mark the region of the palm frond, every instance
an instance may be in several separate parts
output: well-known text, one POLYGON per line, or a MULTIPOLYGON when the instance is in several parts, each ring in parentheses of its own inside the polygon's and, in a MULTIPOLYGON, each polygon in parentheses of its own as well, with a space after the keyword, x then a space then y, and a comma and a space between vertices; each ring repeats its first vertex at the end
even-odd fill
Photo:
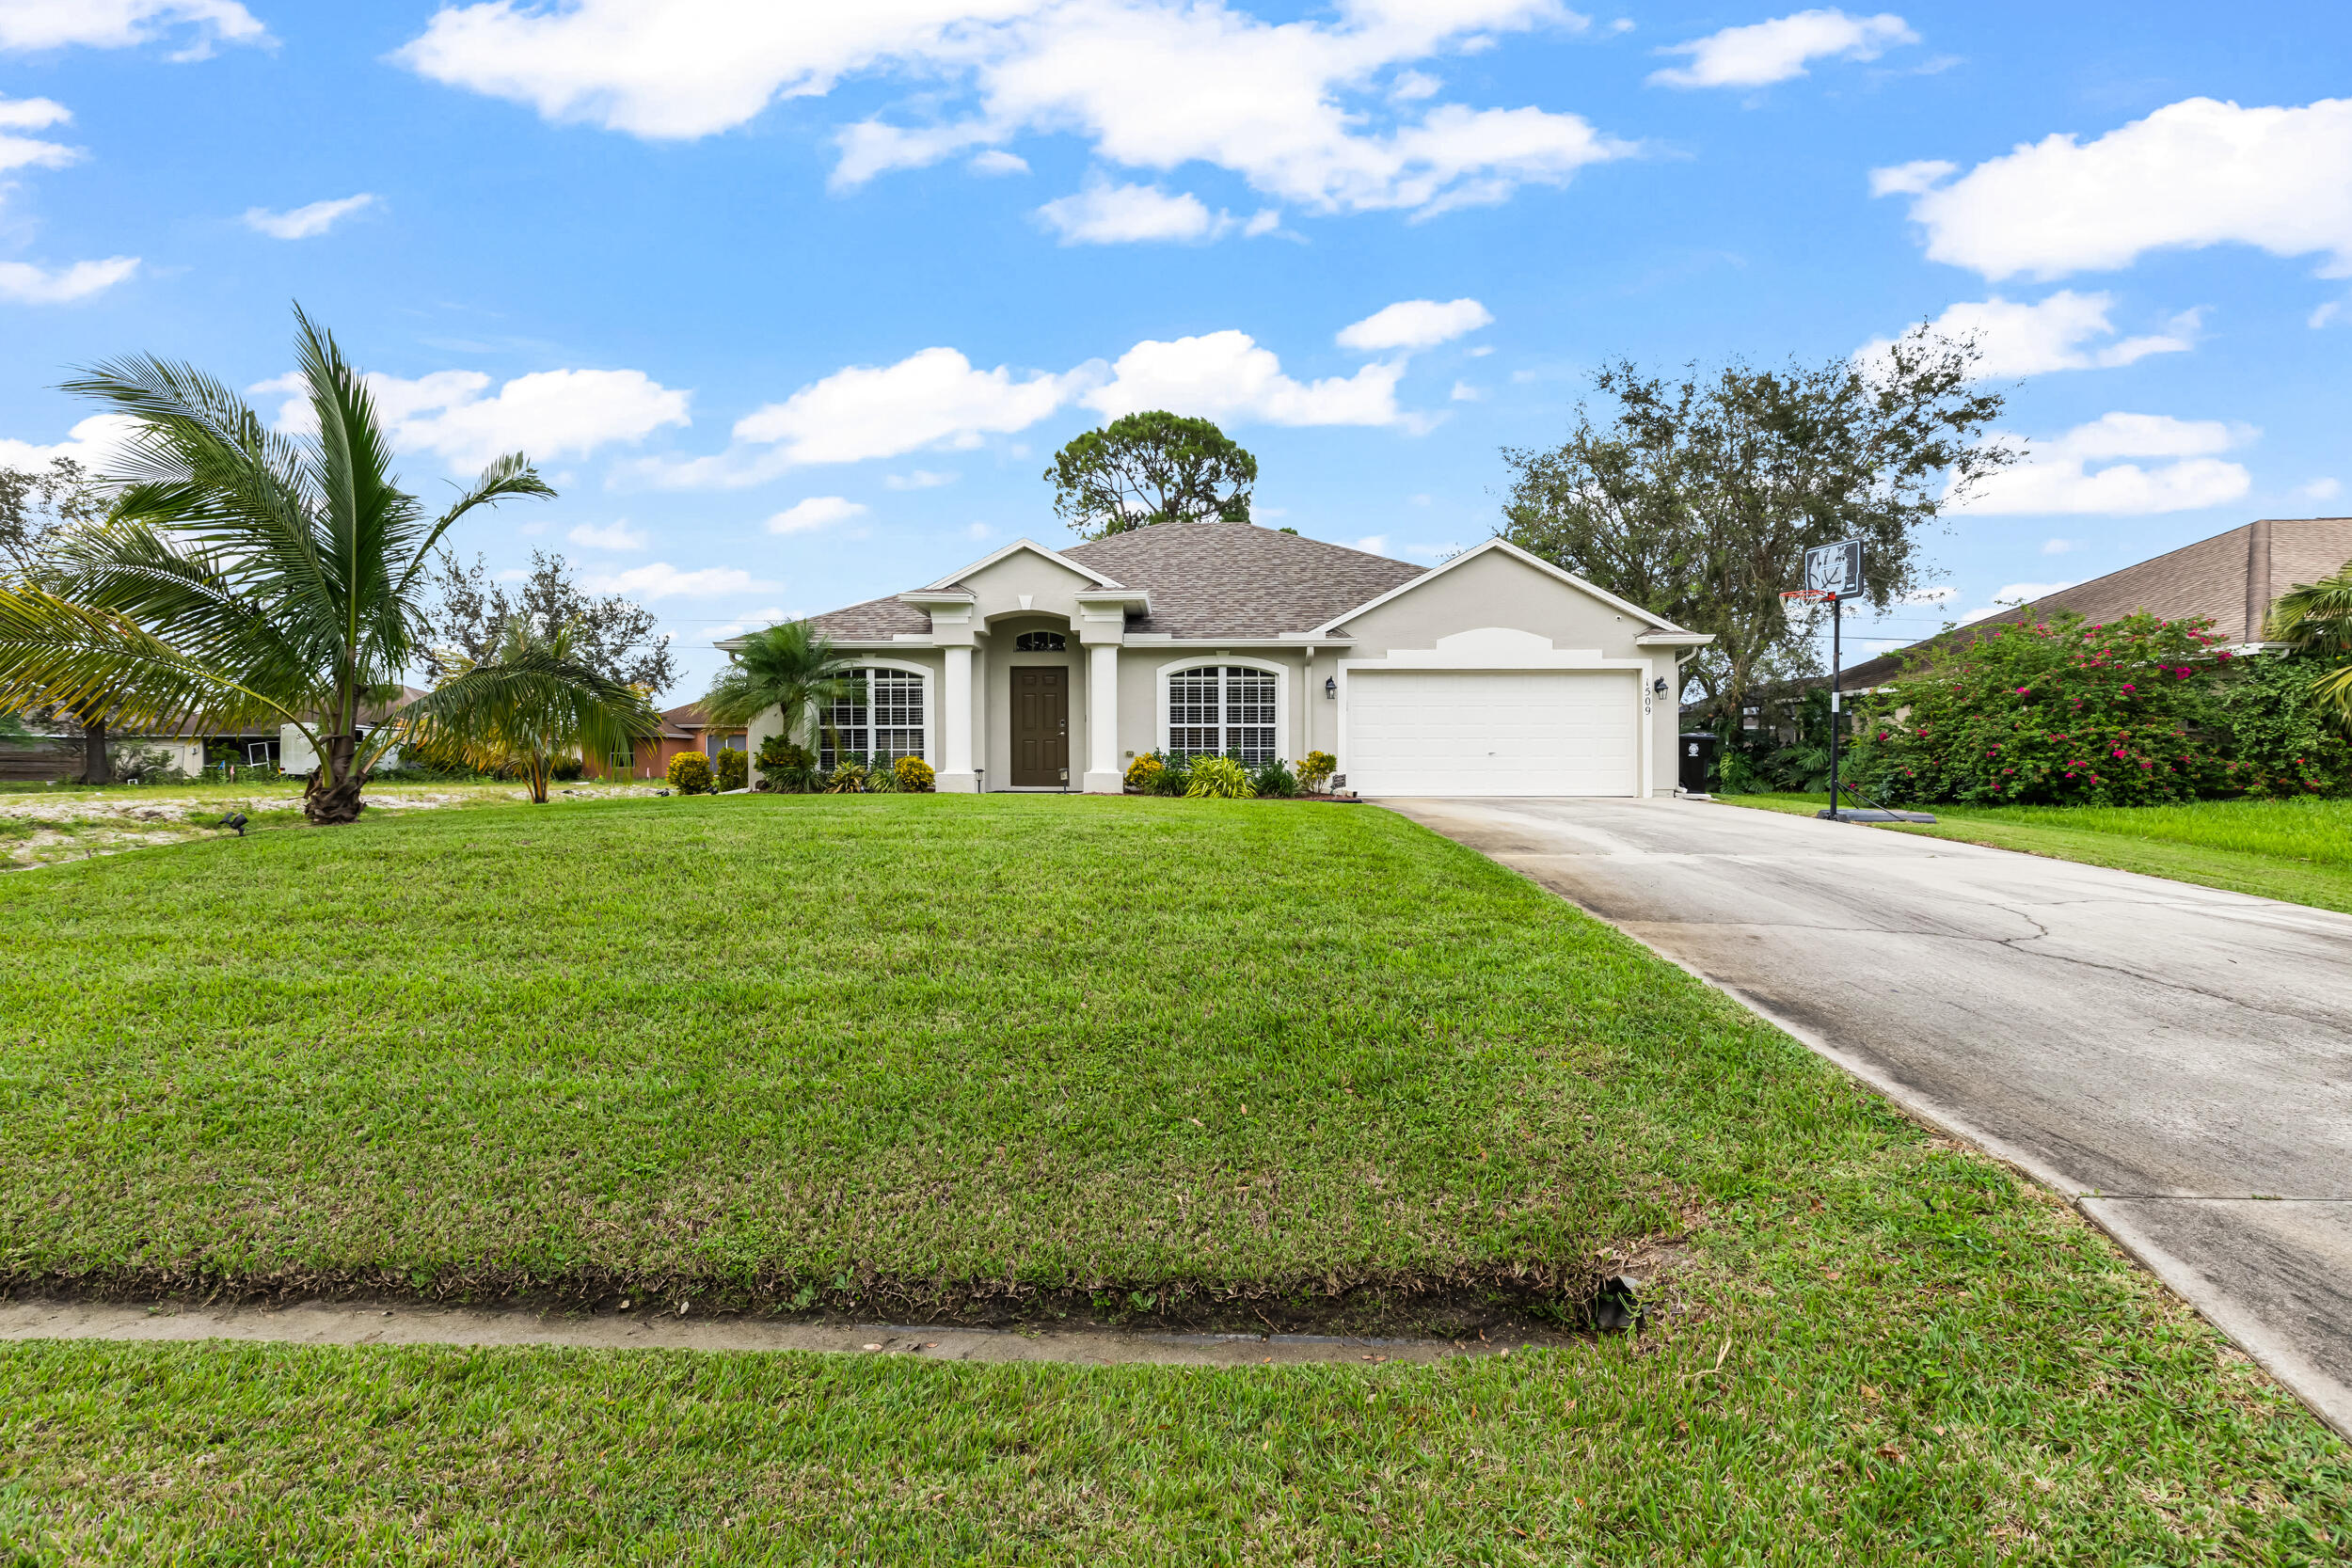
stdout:
POLYGON ((267 717, 301 725, 303 716, 271 696, 219 673, 116 614, 32 587, 0 590, 0 708, 16 709, 56 705, 80 711, 107 711, 115 722, 167 726, 188 721, 230 727, 267 717))
POLYGON ((569 627, 548 637, 518 622, 510 624, 492 660, 467 664, 433 690, 390 716, 413 739, 461 754, 479 766, 496 766, 520 754, 612 756, 660 734, 660 719, 644 690, 602 673, 573 656, 569 627))

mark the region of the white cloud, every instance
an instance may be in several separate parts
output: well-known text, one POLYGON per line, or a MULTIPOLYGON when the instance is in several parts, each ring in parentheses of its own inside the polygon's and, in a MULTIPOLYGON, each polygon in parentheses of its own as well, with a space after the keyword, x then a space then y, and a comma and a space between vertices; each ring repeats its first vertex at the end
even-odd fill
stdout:
POLYGON ((806 499, 771 516, 766 524, 767 531, 776 534, 791 534, 818 531, 866 513, 867 506, 838 496, 819 496, 806 499))
POLYGON ((250 229, 279 240, 297 240, 326 233, 340 218, 374 205, 380 198, 371 193, 361 193, 346 198, 316 201, 280 214, 258 207, 248 209, 242 217, 250 229))
POLYGON ((995 530, 987 523, 976 521, 966 526, 964 531, 965 536, 977 542, 986 541, 994 535, 995 530))
POLYGON ((1054 412, 1069 396, 1068 378, 1044 373, 1018 380, 1006 366, 980 372, 955 349, 935 346, 887 367, 850 367, 799 390, 783 403, 766 405, 739 421, 733 432, 739 441, 775 445, 791 464, 841 463, 893 456, 938 445, 961 448, 976 447, 985 435, 1019 431, 1054 412))
POLYGON ((1896 195, 1921 195, 1958 170, 1956 164, 1939 160, 1919 160, 1897 166, 1873 169, 1868 176, 1869 193, 1875 198, 1896 195))
POLYGON ((998 149, 989 149, 977 154, 969 161, 968 167, 977 174, 998 177, 1030 172, 1030 166, 1026 161, 1016 154, 998 149))
MULTIPOLYGON (((84 154, 77 149, 30 136, 0 133, 0 172, 25 167, 59 168, 78 161, 84 154)), ((21 100, 0 99, 0 132, 37 131, 71 121, 71 112, 52 99, 37 98, 21 100)))
POLYGON ((1401 361, 1366 365, 1355 376, 1301 383, 1282 373, 1278 356, 1240 331, 1227 330, 1168 341, 1145 341, 1114 362, 1111 381, 1084 395, 1083 403, 1108 418, 1160 407, 1187 417, 1260 421, 1286 425, 1388 425, 1412 422, 1395 404, 1394 390, 1404 368, 1401 361))
POLYGON ((1451 402, 1473 402, 1482 401, 1486 395, 1484 390, 1465 381, 1457 379, 1453 386, 1450 395, 1451 402))
POLYGON ((101 414, 86 418, 72 425, 65 441, 43 445, 0 437, 0 467, 24 471, 45 467, 56 458, 68 459, 92 470, 103 470, 137 427, 135 421, 124 415, 101 414))
MULTIPOLYGON (((1928 326, 1946 338, 1975 337, 1982 353, 1978 373, 1987 377, 2028 376, 2056 371, 2125 366, 2151 355, 2192 349, 2200 313, 2194 310, 2172 318, 2166 332, 2099 342, 2115 335, 2109 317, 2115 299, 2107 293, 2080 293, 2063 289, 2034 305, 1995 297, 1982 301, 1954 304, 1928 326)), ((1878 359, 1893 346, 1890 339, 1866 344, 1857 356, 1865 360, 1878 359)))
POLYGON ((2334 477, 2321 477, 2297 487, 2295 493, 2300 498, 2319 501, 2333 499, 2342 492, 2341 483, 2334 477))
POLYGON ((745 123, 780 97, 824 96, 848 72, 881 72, 911 88, 911 113, 944 116, 910 126, 873 119, 842 130, 839 186, 1033 134, 1077 132, 1104 162, 1162 171, 1197 160, 1238 173, 1263 193, 1321 210, 1422 209, 1502 199, 1522 183, 1563 183, 1581 166, 1633 151, 1575 114, 1433 103, 1404 67, 1443 54, 1474 52, 1504 33, 1586 25, 1556 0, 1355 0, 1334 20, 1262 21, 1219 0, 878 0, 863 6, 773 5, 761 0, 581 0, 555 10, 487 0, 442 7, 398 58, 431 79, 530 104, 545 117, 658 138, 704 137, 745 123))
POLYGON ((902 475, 888 475, 884 481, 885 486, 893 490, 907 491, 941 487, 954 483, 960 476, 953 471, 936 471, 918 468, 902 475))
POLYGON ((1950 183, 1888 181, 1886 169, 1874 176, 1875 192, 1911 195, 1910 215, 1926 230, 1927 256, 1998 279, 2021 275, 2052 279, 2078 271, 2122 268, 2152 249, 2245 243, 2281 257, 2319 255, 2328 276, 2352 276, 2352 99, 2324 100, 2304 107, 2248 107, 2203 97, 2179 102, 2087 143, 2061 133, 1979 165, 1950 183))
POLYGON ((1347 543, 1347 547, 1374 555, 1387 555, 1391 537, 1385 533, 1362 537, 1347 543))
POLYGON ((778 585, 760 581, 739 568, 717 567, 688 571, 660 562, 613 573, 584 573, 581 585, 589 592, 599 594, 622 594, 647 600, 674 597, 707 598, 734 594, 771 591, 778 585))
POLYGON ((1919 40, 1901 17, 1888 13, 1860 18, 1834 8, 1816 8, 1753 24, 1728 27, 1706 38, 1662 48, 1659 54, 1690 55, 1689 66, 1661 70, 1647 79, 1654 84, 1685 87, 1759 87, 1804 75, 1807 62, 1820 58, 1873 60, 1892 46, 1919 40))
POLYGON ((72 115, 63 105, 45 98, 23 100, 0 100, 0 128, 11 130, 37 130, 70 121, 72 115))
POLYGON ((24 304, 69 303, 94 295, 134 276, 140 263, 137 257, 117 257, 100 261, 83 261, 52 269, 24 262, 0 262, 0 298, 24 304))
POLYGON ((1244 225, 1242 231, 1245 238, 1256 238, 1270 234, 1280 233, 1281 213, 1279 209, 1260 209, 1244 225))
POLYGON ((2183 420, 2168 417, 2117 412, 2077 427, 2050 441, 2035 443, 2024 460, 1991 475, 1959 509, 1976 515, 2144 515, 2217 506, 2239 499, 2251 488, 2247 468, 2217 455, 2253 438, 2257 432, 2214 420, 2183 420), (2134 458, 2158 460, 2148 464, 2115 460, 2134 458))
POLYGON ((1096 179, 1077 193, 1053 200, 1039 208, 1037 215, 1060 236, 1063 245, 1207 240, 1216 238, 1232 226, 1232 218, 1222 213, 1213 214, 1198 198, 1188 193, 1168 194, 1155 186, 1132 183, 1115 186, 1096 179))
POLYGON ((2029 602, 2075 585, 2076 578, 2051 582, 2012 582, 1994 590, 1991 597, 1994 602, 1961 614, 1956 619, 1962 625, 1971 624, 2000 612, 2023 602, 2029 602))
POLYGON ((2054 537, 2045 541, 2041 549, 2041 553, 2046 556, 2052 556, 2069 553, 2079 547, 2079 542, 2062 538, 2054 537))
POLYGON ((2323 328, 2340 315, 2344 309, 2344 301, 2338 300, 2324 303, 2312 310, 2307 318, 2307 326, 2313 329, 2323 328))
POLYGON ((1335 341, 1343 347, 1371 354, 1392 349, 1418 350, 1434 347, 1492 324, 1494 317, 1477 299, 1465 297, 1443 303, 1422 298, 1394 303, 1340 330, 1335 341))
POLYGON ((75 45, 109 48, 142 44, 175 27, 189 27, 196 36, 177 58, 201 58, 218 42, 258 44, 271 41, 265 28, 244 6, 232 0, 9 0, 0 7, 0 50, 31 51, 75 45))
MULTIPOLYGON (((564 370, 533 372, 508 381, 489 397, 490 376, 474 371, 444 371, 411 379, 371 372, 365 379, 397 448, 430 451, 460 469, 476 468, 507 452, 522 451, 536 463, 566 455, 584 456, 606 444, 634 442, 665 426, 689 424, 689 392, 661 387, 639 371, 564 370)), ((289 374, 256 386, 252 392, 289 394, 276 423, 282 430, 306 431, 315 428, 298 379, 289 374)))
POLYGON ((583 524, 570 529, 567 537, 573 544, 589 548, 615 551, 634 551, 645 548, 650 541, 644 533, 630 527, 625 519, 618 519, 601 527, 583 524))

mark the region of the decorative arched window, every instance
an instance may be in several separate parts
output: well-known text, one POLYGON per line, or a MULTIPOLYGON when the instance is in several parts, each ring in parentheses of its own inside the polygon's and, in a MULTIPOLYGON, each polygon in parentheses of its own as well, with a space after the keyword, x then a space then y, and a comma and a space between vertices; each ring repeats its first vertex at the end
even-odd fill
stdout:
POLYGON ((1271 671, 1243 665, 1204 665, 1181 669, 1168 674, 1167 689, 1168 751, 1173 754, 1216 755, 1235 754, 1253 766, 1274 759, 1278 752, 1278 701, 1279 677, 1271 671))
POLYGON ((853 694, 834 703, 824 714, 831 732, 820 724, 819 767, 831 769, 844 755, 865 758, 869 764, 885 765, 906 755, 928 760, 927 678, 920 671, 878 666, 851 668, 839 673, 856 686, 853 694))
POLYGON ((1029 631, 1017 634, 1015 640, 1015 651, 1026 653, 1046 652, 1062 652, 1067 650, 1066 634, 1056 631, 1029 631))

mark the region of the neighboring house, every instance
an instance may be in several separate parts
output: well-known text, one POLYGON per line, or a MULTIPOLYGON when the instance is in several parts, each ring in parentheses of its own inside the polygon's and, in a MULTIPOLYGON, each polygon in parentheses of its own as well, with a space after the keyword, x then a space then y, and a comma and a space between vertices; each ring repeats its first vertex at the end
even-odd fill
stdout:
MULTIPOLYGON (((2055 593, 1916 644, 1914 649, 1960 644, 2002 625, 2042 620, 2059 611, 2074 610, 2094 624, 2113 621, 2142 610, 2169 621, 2201 615, 2234 653, 2271 651, 2265 630, 2272 604, 2292 587, 2331 576, 2352 562, 2352 518, 2262 519, 2055 593)), ((1860 691, 1886 684, 1903 673, 1905 650, 1867 660, 1842 672, 1842 689, 1860 691)))
POLYGON ((748 741, 742 728, 723 728, 714 732, 698 704, 690 703, 662 711, 659 736, 636 742, 633 756, 619 769, 594 759, 589 759, 584 768, 589 776, 603 778, 621 772, 637 779, 664 779, 671 761, 681 752, 698 750, 713 760, 722 749, 745 750, 748 741))
MULTIPOLYGON (((843 750, 880 759, 918 754, 936 768, 941 791, 1120 791, 1127 764, 1140 752, 1237 753, 1249 762, 1330 751, 1348 786, 1364 795, 1671 795, 1679 663, 1711 639, 1678 627, 1498 539, 1430 569, 1242 522, 1159 523, 1057 552, 1024 539, 922 587, 815 617, 815 626, 848 656, 866 693, 829 715, 843 750)), ((772 714, 752 727, 751 745, 776 730, 772 714)))
MULTIPOLYGON (((276 729, 256 729, 230 732, 185 722, 172 728, 108 732, 107 750, 111 766, 119 773, 129 758, 161 755, 170 767, 192 777, 202 774, 210 758, 228 754, 242 765, 271 766, 278 762, 279 737, 276 729)), ((78 736, 60 736, 30 741, 0 744, 0 782, 76 782, 84 776, 84 744, 78 736)))
MULTIPOLYGON (((285 773, 308 774, 317 769, 320 762, 311 745, 300 730, 289 722, 278 729, 279 765, 285 773)), ((427 695, 422 689, 403 686, 392 702, 363 706, 356 731, 364 737, 392 710, 427 695)), ((373 765, 376 769, 389 769, 400 767, 400 750, 396 745, 386 752, 373 765)))

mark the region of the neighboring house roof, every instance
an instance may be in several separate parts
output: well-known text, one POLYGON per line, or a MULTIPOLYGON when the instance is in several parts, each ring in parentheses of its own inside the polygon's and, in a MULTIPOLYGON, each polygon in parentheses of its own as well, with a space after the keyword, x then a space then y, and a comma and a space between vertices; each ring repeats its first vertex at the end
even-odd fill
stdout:
MULTIPOLYGON (((2293 586, 2333 575, 2352 561, 2352 517, 2298 519, 2261 519, 2099 578, 2074 585, 1915 645, 1959 644, 1999 626, 2044 619, 2059 611, 2074 611, 2094 624, 2118 620, 2141 609, 2166 619, 2209 617, 2217 633, 2233 644, 2261 642, 2271 604, 2293 586)), ((1844 671, 1840 686, 1856 689, 1883 684, 1901 673, 1904 660, 1899 652, 1871 659, 1844 671)))
POLYGON ((699 703, 691 702, 662 711, 660 716, 661 720, 664 738, 690 739, 694 733, 708 728, 708 721, 699 703))
POLYGON ((1152 525, 1061 551, 1071 562, 1151 594, 1151 612, 1130 624, 1130 630, 1163 633, 1184 639, 1264 638, 1309 630, 1423 575, 1425 567, 1248 523, 1205 521, 1152 525))

